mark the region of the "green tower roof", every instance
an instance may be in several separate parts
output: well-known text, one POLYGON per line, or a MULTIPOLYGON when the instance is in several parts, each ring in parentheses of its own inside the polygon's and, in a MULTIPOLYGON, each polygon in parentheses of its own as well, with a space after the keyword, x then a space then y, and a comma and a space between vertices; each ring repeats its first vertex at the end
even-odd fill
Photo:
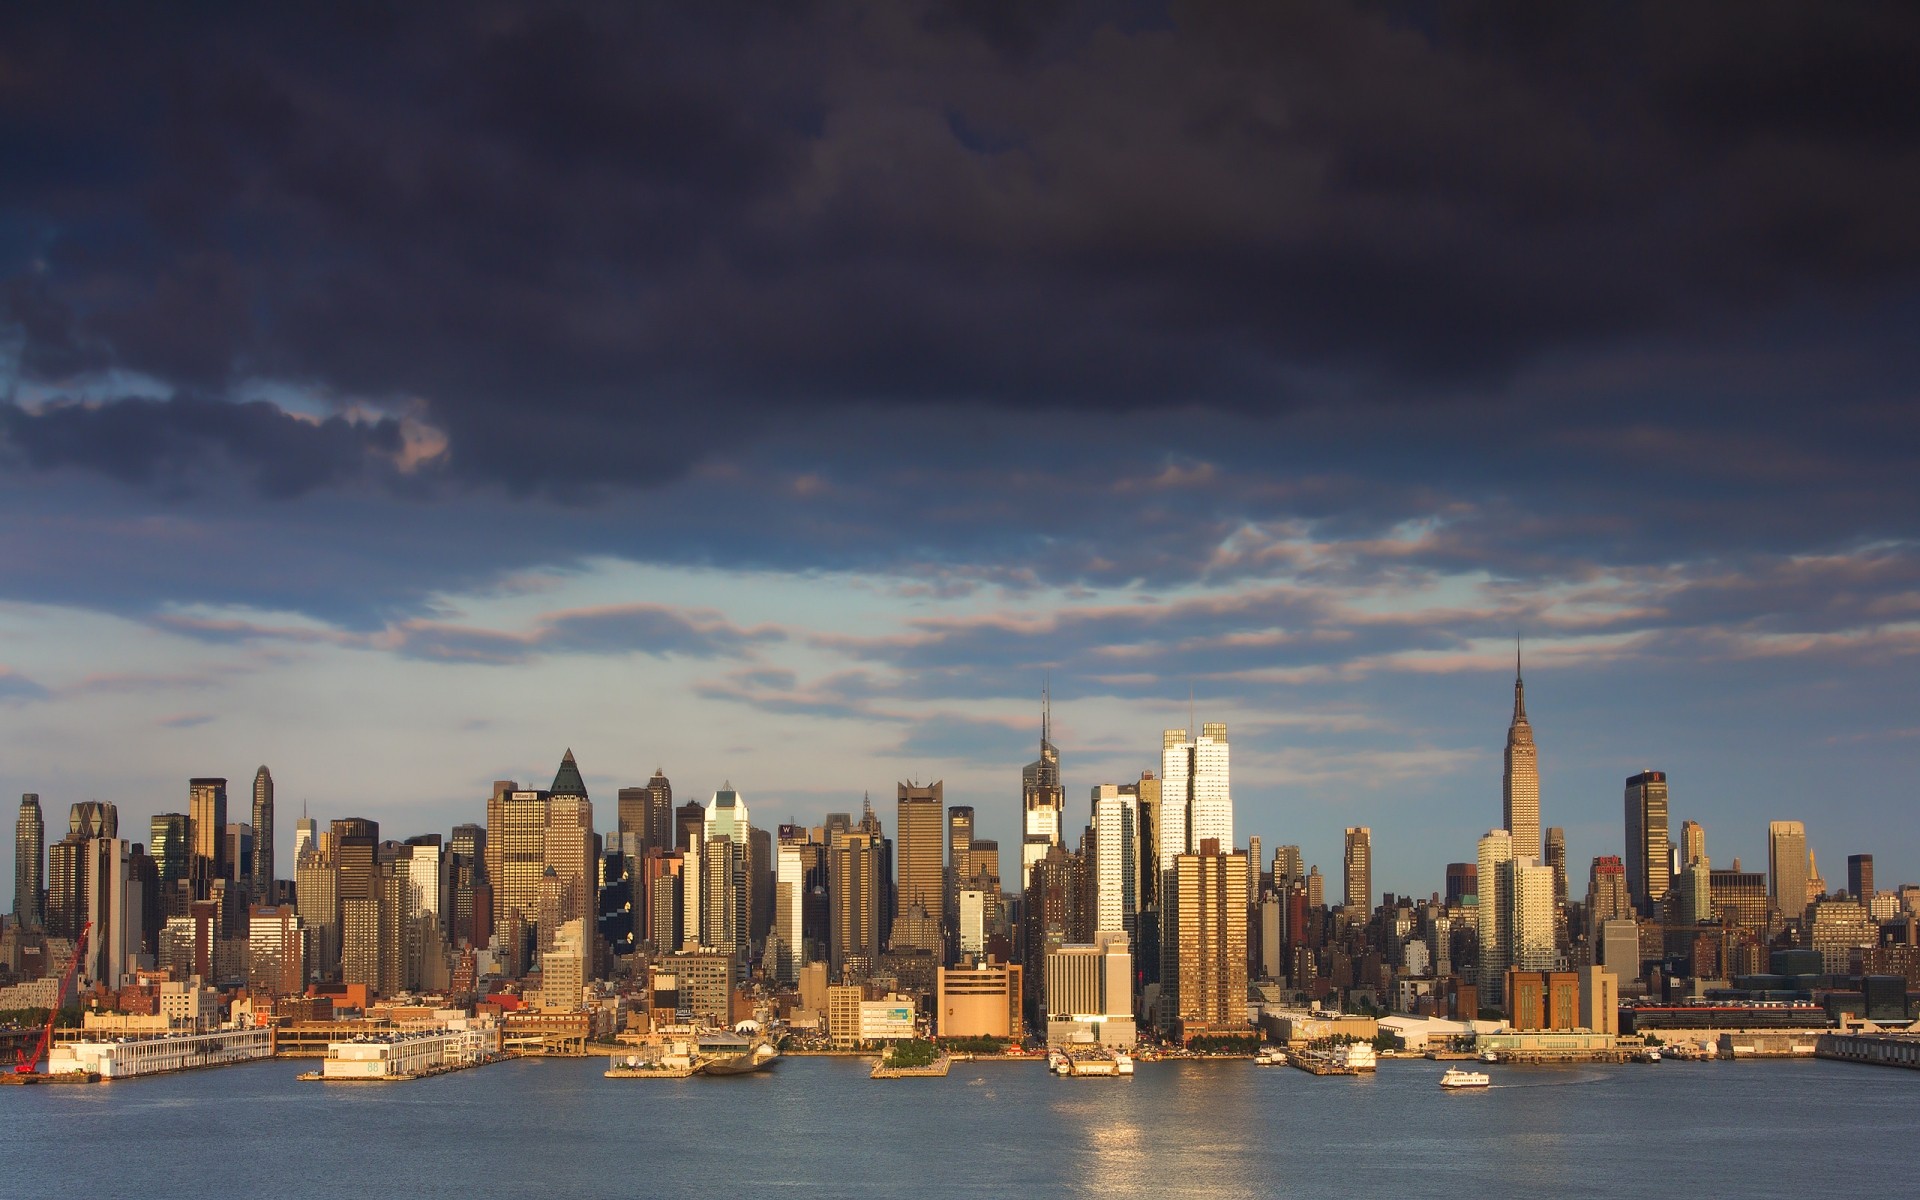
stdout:
POLYGON ((566 752, 550 789, 551 794, 584 796, 588 794, 570 747, 566 752))

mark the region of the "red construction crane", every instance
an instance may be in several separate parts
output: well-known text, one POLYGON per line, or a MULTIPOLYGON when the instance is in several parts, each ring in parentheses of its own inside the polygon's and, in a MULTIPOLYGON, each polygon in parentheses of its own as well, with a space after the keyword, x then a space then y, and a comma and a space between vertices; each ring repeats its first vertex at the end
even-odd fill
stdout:
POLYGON ((37 1044, 30 1053, 26 1050, 19 1051, 14 1073, 18 1075, 30 1075, 36 1073, 52 1044, 55 1022, 72 987, 78 967, 83 958, 92 923, 87 921, 79 934, 72 957, 62 976, 60 986, 37 1044))

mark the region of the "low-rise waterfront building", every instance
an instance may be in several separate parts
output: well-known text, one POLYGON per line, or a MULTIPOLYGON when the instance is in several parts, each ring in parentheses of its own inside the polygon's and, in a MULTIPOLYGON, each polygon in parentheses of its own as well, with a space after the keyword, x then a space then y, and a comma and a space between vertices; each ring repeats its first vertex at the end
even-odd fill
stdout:
POLYGON ((982 963, 972 967, 943 968, 938 972, 934 1013, 935 1032, 942 1038, 986 1037, 1020 1041, 1023 1033, 1021 1015, 1022 995, 1021 968, 1018 964, 982 963))
POLYGON ((162 1033, 149 1036, 106 1037, 55 1044, 49 1058, 49 1072, 95 1071, 104 1079, 120 1079, 271 1057, 274 1050, 273 1030, 265 1027, 194 1032, 162 1033))
POLYGON ((320 1073, 325 1080, 402 1080, 438 1071, 473 1065, 491 1055, 493 1038, 491 1023, 458 1022, 445 1028, 364 1035, 355 1039, 330 1044, 320 1073))
POLYGON ((892 993, 880 1000, 862 1000, 859 1005, 858 1028, 858 1040, 862 1043, 896 1040, 909 1040, 917 1036, 914 1004, 910 998, 892 993))

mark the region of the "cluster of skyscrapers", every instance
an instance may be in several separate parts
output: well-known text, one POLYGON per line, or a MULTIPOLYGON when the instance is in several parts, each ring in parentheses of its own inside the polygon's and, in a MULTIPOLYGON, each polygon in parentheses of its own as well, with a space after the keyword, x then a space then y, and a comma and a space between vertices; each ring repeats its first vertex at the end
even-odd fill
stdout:
POLYGON ((1710 866, 1702 826, 1689 820, 1670 838, 1668 780, 1660 770, 1637 771, 1625 784, 1624 854, 1594 857, 1584 901, 1569 897, 1566 843, 1559 827, 1541 828, 1541 768, 1517 663, 1501 790, 1503 823, 1479 840, 1475 860, 1447 865, 1444 890, 1424 899, 1372 893, 1373 829, 1345 829, 1340 903, 1329 904, 1320 870, 1287 843, 1265 860, 1258 836, 1236 841, 1228 730, 1221 722, 1164 731, 1156 764, 1129 779, 1092 785, 1084 825, 1073 829, 1047 702, 1043 699, 1038 757, 1020 772, 1018 857, 977 836, 974 807, 946 804, 942 781, 897 783, 890 829, 870 801, 812 825, 755 823, 745 795, 730 785, 677 807, 665 772, 618 792, 612 828, 603 833, 571 750, 546 789, 496 780, 485 799, 485 821, 394 841, 364 817, 297 821, 289 879, 274 862, 274 782, 266 766, 256 773, 249 822, 229 821, 226 779, 189 780, 186 811, 153 816, 145 846, 121 837, 114 804, 74 803, 66 834, 50 846, 38 796, 23 797, 16 826, 16 901, 0 950, 11 979, 42 977, 86 928, 85 979, 108 991, 151 969, 278 997, 320 986, 361 987, 370 997, 522 987, 548 1007, 575 1008, 593 980, 625 980, 687 1016, 724 1022, 743 988, 792 995, 791 1009, 828 1018, 863 1002, 912 1003, 926 1024, 948 1035, 1132 1042, 1142 1028, 1185 1042, 1244 1037, 1258 1007, 1308 1000, 1462 1016, 1529 1003, 1562 972, 1603 967, 1628 990, 1659 980, 1763 976, 1780 949, 1813 950, 1831 971, 1915 967, 1910 920, 1903 951, 1893 917, 1920 914, 1920 888, 1876 892, 1870 855, 1851 857, 1846 893, 1828 897, 1798 821, 1772 823, 1766 874, 1710 866))

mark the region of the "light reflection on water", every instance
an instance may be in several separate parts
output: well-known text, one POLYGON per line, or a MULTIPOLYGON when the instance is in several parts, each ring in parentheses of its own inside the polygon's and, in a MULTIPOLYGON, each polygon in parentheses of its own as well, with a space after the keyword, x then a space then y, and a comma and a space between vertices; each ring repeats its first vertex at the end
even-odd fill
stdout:
POLYGON ((217 1178, 252 1200, 327 1194, 465 1198, 529 1189, 564 1197, 680 1195, 737 1197, 762 1189, 868 1196, 1075 1194, 1114 1200, 1132 1196, 1411 1195, 1530 1192, 1557 1195, 1617 1195, 1627 1177, 1694 1179, 1714 1194, 1820 1194, 1841 1174, 1857 1194, 1907 1195, 1920 1160, 1908 1115, 1920 1090, 1920 1073, 1815 1061, 1559 1069, 1496 1068, 1494 1089, 1452 1096, 1436 1087, 1441 1064, 1389 1061, 1373 1079, 1322 1078, 1245 1062, 1141 1064, 1133 1079, 1055 1079, 1036 1063, 961 1064, 947 1080, 869 1081, 863 1061, 788 1059, 770 1074, 731 1080, 604 1080, 599 1059, 510 1063, 409 1084, 332 1087, 293 1079, 306 1064, 267 1062, 94 1087, 0 1089, 8 1196, 207 1196, 217 1178))

